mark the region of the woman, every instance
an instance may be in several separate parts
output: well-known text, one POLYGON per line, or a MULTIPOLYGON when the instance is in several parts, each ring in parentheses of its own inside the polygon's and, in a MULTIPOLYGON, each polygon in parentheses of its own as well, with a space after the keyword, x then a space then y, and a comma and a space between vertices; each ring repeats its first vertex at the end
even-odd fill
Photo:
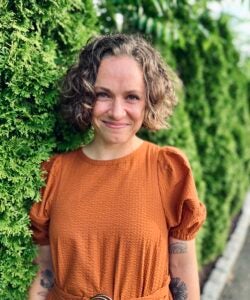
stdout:
POLYGON ((72 152, 56 155, 43 165, 48 174, 46 186, 42 191, 42 201, 33 205, 30 214, 35 241, 39 246, 39 254, 37 261, 40 270, 29 292, 30 300, 43 299, 57 300, 82 299, 199 299, 199 289, 195 251, 195 236, 205 217, 205 209, 198 199, 192 174, 187 158, 181 151, 173 147, 161 147, 139 139, 136 134, 142 126, 152 130, 162 128, 176 103, 172 80, 158 53, 141 37, 121 34, 96 37, 90 41, 81 52, 77 63, 70 68, 65 78, 61 99, 62 111, 65 118, 83 131, 93 126, 94 138, 90 143, 72 152))

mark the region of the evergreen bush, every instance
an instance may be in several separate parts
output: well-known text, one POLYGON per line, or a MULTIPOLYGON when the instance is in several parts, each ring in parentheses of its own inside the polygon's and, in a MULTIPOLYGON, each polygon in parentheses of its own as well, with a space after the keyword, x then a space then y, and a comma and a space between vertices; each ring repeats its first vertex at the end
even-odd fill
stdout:
POLYGON ((0 4, 0 118, 0 260, 0 299, 9 300, 21 300, 26 299, 26 292, 33 279, 36 269, 32 262, 36 254, 36 248, 32 245, 29 223, 28 212, 32 202, 40 199, 39 190, 43 183, 40 172, 40 163, 48 158, 54 151, 66 150, 75 146, 79 141, 79 136, 64 126, 58 128, 55 108, 57 100, 57 82, 73 59, 78 51, 85 43, 89 36, 95 32, 96 15, 91 0, 79 1, 72 1, 56 0, 40 1, 32 0, 28 1, 20 0, 12 1, 2 0, 0 4))
MULTIPOLYGON (((203 264, 213 260, 222 252, 227 239, 232 217, 240 210, 249 182, 249 149, 249 113, 247 109, 245 81, 238 65, 239 59, 238 54, 232 42, 232 35, 228 28, 228 19, 224 16, 215 21, 206 11, 200 16, 200 23, 203 29, 197 34, 196 42, 192 43, 187 39, 187 49, 182 48, 177 44, 173 47, 179 63, 179 69, 187 91, 185 105, 192 121, 192 127, 200 157, 205 181, 207 186, 207 193, 205 199, 207 206, 208 216, 202 251, 203 264)), ((188 24, 189 16, 183 23, 188 24)), ((183 26, 185 32, 190 29, 183 26)))

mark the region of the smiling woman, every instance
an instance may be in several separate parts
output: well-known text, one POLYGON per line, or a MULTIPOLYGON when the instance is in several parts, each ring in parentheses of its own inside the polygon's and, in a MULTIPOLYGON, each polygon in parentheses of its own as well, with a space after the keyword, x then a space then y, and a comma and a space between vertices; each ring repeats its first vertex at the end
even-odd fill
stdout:
POLYGON ((195 252, 195 235, 205 219, 205 209, 198 198, 190 166, 186 157, 179 149, 172 147, 161 147, 142 140, 136 136, 141 126, 153 130, 166 126, 166 118, 170 116, 176 103, 172 74, 162 61, 160 55, 142 37, 120 34, 115 34, 98 37, 90 40, 80 53, 79 61, 71 67, 65 77, 61 98, 62 113, 67 120, 83 131, 91 127, 94 131, 94 137, 90 143, 70 152, 56 155, 43 165, 43 169, 47 171, 47 185, 42 191, 42 202, 34 204, 30 212, 34 241, 40 245, 40 254, 37 261, 41 269, 30 290, 30 299, 64 300, 75 299, 113 299, 117 300, 140 299, 199 299, 199 290, 195 252), (44 284, 49 281, 50 285, 44 284))
MULTIPOLYGON (((117 74, 112 74, 114 80, 114 75, 126 76, 126 80, 131 77, 132 73, 129 69, 133 65, 136 69, 137 76, 142 76, 144 85, 145 95, 140 95, 145 97, 146 104, 145 111, 145 117, 143 122, 143 126, 149 129, 156 130, 167 126, 167 118, 172 114, 173 108, 177 103, 174 87, 174 81, 177 81, 177 77, 163 61, 159 53, 154 49, 145 40, 138 36, 117 34, 115 35, 98 37, 91 40, 89 42, 80 53, 78 62, 69 69, 62 85, 61 103, 62 111, 64 118, 79 128, 83 130, 90 127, 92 109, 96 99, 96 95, 95 86, 97 77, 103 76, 105 70, 101 70, 100 68, 106 58, 112 59, 111 64, 118 58, 123 62, 123 66, 117 63, 114 67, 111 66, 108 68, 113 69, 117 68, 117 74), (129 65, 125 64, 130 60, 129 65), (102 74, 97 73, 102 72, 102 74)), ((104 89, 103 91, 110 95, 111 90, 104 89)), ((141 87, 136 86, 135 91, 141 87)), ((105 68, 109 64, 105 63, 105 68)))
POLYGON ((108 57, 102 60, 99 69, 94 87, 96 92, 96 99, 92 114, 92 124, 95 134, 94 139, 92 143, 84 147, 84 151, 89 153, 93 159, 104 159, 96 153, 95 149, 101 149, 110 148, 116 146, 116 157, 128 154, 131 150, 136 148, 142 142, 136 136, 136 134, 142 126, 144 120, 146 100, 146 91, 142 71, 139 65, 133 58, 126 56, 120 56, 116 57, 108 57))

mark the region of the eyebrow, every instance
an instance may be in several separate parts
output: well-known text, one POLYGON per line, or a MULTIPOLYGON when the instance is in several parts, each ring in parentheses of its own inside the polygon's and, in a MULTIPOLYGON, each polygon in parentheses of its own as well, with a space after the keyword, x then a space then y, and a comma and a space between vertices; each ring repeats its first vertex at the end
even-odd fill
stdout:
POLYGON ((94 86, 94 89, 101 89, 108 92, 110 92, 112 91, 107 88, 100 86, 94 86))
MULTIPOLYGON (((96 89, 100 89, 110 93, 111 93, 113 92, 109 89, 101 86, 97 86, 93 87, 96 89)), ((142 93, 138 90, 129 90, 125 92, 128 94, 133 93, 140 94, 142 93)))

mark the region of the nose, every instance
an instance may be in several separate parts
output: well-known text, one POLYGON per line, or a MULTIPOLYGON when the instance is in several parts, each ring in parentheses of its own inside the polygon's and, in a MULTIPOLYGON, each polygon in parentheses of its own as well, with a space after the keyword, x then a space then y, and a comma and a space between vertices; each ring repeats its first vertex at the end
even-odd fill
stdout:
POLYGON ((112 103, 112 104, 109 110, 109 117, 115 120, 119 120, 126 116, 126 111, 122 99, 118 98, 116 98, 112 103))

